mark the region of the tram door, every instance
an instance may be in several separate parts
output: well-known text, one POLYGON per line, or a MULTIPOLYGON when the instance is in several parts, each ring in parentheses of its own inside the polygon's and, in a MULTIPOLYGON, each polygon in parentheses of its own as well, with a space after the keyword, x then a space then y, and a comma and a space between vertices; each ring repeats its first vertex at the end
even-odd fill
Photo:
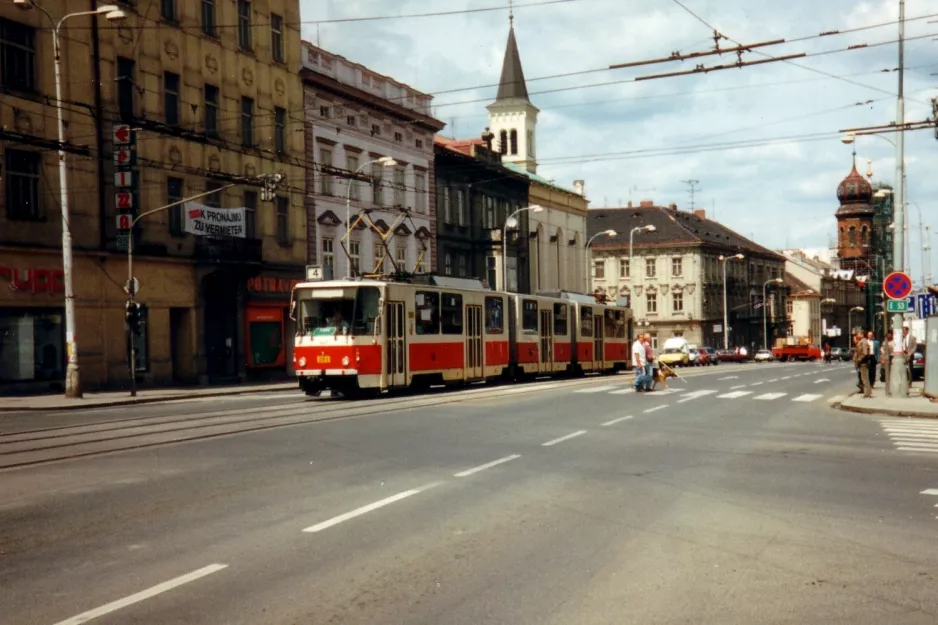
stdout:
POLYGON ((482 306, 476 305, 466 305, 465 310, 466 323, 465 368, 466 379, 477 379, 483 377, 483 357, 482 306))
POLYGON ((552 315, 550 310, 540 310, 540 325, 539 329, 540 343, 540 348, 539 352, 540 360, 539 371, 549 371, 552 369, 553 355, 553 322, 552 315))
POLYGON ((387 330, 386 371, 389 386, 407 385, 406 366, 405 323, 405 308, 403 302, 389 302, 386 308, 387 330))
POLYGON ((605 331, 603 314, 593 316, 594 352, 594 364, 595 370, 602 370, 604 358, 604 337, 605 331))

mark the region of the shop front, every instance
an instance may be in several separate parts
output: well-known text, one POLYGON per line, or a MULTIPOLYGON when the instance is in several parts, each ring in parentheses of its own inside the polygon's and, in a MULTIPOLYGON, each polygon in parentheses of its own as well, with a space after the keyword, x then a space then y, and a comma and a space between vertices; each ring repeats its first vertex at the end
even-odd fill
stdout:
POLYGON ((292 289, 302 278, 302 269, 295 272, 263 272, 246 280, 245 339, 245 366, 248 377, 259 379, 274 379, 293 375, 292 361, 295 327, 289 317, 289 305, 292 289))

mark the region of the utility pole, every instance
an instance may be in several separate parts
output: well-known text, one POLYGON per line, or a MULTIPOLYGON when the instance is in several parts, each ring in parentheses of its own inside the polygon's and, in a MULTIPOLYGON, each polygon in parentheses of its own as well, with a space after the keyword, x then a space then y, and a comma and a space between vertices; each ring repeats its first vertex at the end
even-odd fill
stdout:
POLYGON ((695 209, 695 197, 696 185, 700 184, 699 180, 690 179, 681 181, 689 186, 690 201, 690 205, 689 210, 692 211, 695 209))
MULTIPOLYGON (((904 244, 906 215, 904 145, 904 133, 903 128, 905 121, 904 92, 904 50, 905 28, 905 0, 899 0, 899 38, 898 89, 896 125, 898 129, 896 142, 897 152, 896 190, 894 212, 894 227, 893 250, 894 258, 898 260, 899 270, 905 270, 904 257, 904 244)), ((902 332, 903 314, 897 313, 892 315, 892 327, 894 335, 890 390, 894 397, 907 397, 909 393, 909 385, 907 361, 904 349, 902 332)))

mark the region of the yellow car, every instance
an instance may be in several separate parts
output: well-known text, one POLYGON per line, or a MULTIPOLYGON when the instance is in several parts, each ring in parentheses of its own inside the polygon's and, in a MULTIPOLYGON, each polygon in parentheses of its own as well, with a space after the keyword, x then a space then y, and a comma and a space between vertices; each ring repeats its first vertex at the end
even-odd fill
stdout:
POLYGON ((660 362, 672 367, 679 366, 690 366, 690 357, 687 350, 677 347, 673 347, 671 348, 665 348, 658 358, 660 362))

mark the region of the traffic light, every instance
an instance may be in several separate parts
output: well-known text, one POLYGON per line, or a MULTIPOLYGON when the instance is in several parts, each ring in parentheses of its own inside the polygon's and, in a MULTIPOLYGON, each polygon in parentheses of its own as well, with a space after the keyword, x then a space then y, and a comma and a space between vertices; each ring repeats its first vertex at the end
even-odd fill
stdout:
POLYGON ((139 335, 140 323, 140 304, 135 302, 128 301, 126 304, 125 319, 128 329, 134 333, 139 335))

